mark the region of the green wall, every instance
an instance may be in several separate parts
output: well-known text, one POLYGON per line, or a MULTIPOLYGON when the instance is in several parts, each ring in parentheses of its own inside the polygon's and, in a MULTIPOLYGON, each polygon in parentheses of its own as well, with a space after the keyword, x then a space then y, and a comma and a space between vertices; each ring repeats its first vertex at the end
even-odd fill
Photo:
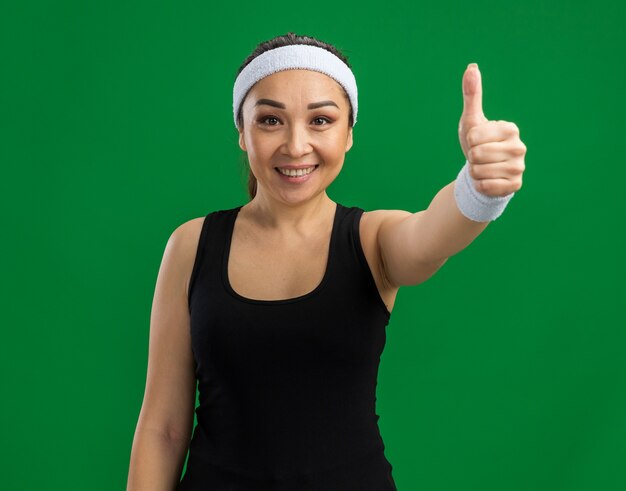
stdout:
POLYGON ((142 400, 146 372, 150 308, 159 264, 169 234, 184 221, 247 202, 232 112, 232 85, 237 68, 259 42, 291 30, 333 43, 349 57, 360 89, 358 122, 344 168, 327 192, 334 201, 367 209, 425 210, 436 192, 455 178, 464 161, 456 130, 462 107, 461 78, 467 63, 478 62, 482 75, 484 113, 489 119, 514 121, 527 148, 524 184, 501 217, 425 284, 401 288, 392 315, 378 383, 379 422, 399 490, 458 491, 614 491, 626 489, 626 357, 624 265, 625 95, 625 8, 622 2, 487 2, 294 3, 280 0, 269 3, 151 2, 6 2, 0 16, 0 190, 2 226, 2 340, 0 347, 2 382, 2 488, 13 490, 109 490, 125 488, 133 433, 142 400))

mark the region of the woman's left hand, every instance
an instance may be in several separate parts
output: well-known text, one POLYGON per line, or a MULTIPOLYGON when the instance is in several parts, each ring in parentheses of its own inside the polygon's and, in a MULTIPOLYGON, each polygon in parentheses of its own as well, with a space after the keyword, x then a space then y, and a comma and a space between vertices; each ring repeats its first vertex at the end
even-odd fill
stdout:
POLYGON ((462 82, 464 105, 459 124, 459 140, 466 159, 469 163, 469 172, 474 182, 476 191, 489 196, 504 196, 519 190, 522 185, 522 175, 525 169, 525 162, 526 146, 520 139, 518 126, 514 123, 506 121, 489 121, 485 116, 482 109, 482 89, 481 74, 476 64, 470 64, 465 71, 462 82))

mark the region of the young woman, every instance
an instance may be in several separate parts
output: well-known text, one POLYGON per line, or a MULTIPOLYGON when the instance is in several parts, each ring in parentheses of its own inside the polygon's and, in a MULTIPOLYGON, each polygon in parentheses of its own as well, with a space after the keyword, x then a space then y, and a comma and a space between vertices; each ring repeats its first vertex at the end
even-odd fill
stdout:
POLYGON ((448 258, 466 247, 500 214, 521 183, 526 149, 513 122, 487 121, 482 112, 480 74, 476 65, 469 65, 463 77, 464 108, 459 127, 460 142, 467 160, 456 180, 440 190, 427 209, 416 213, 399 210, 368 211, 334 202, 325 191, 342 169, 346 153, 352 146, 358 107, 356 82, 346 58, 335 47, 314 38, 289 33, 261 43, 240 68, 234 85, 233 115, 241 147, 248 155, 250 202, 235 208, 215 211, 179 226, 169 239, 158 276, 152 312, 147 385, 132 449, 128 491, 225 491, 252 490, 387 491, 396 489, 379 431, 375 403, 378 366, 385 343, 385 332, 399 286, 420 284, 434 274, 448 258), (189 458, 185 475, 179 480, 188 449, 189 458), (200 405, 195 409, 196 381, 199 389, 200 405), (199 421, 192 436, 194 408, 199 421))

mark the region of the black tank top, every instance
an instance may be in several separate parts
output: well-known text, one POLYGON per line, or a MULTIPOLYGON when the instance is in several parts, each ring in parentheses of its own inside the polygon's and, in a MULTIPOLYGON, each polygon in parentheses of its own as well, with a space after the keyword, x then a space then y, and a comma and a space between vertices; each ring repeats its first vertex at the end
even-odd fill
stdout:
MULTIPOLYGON (((359 222, 364 209, 337 204, 331 236, 326 270, 320 284, 307 294, 285 300, 264 300, 245 298, 233 290, 228 281, 227 268, 234 222, 241 207, 209 213, 204 220, 189 286, 192 348, 195 360, 200 403, 196 409, 197 422, 190 444, 186 471, 176 491, 391 491, 396 489, 379 430, 376 409, 376 388, 379 363, 386 339, 386 329, 391 315, 379 294, 360 242, 359 222)), ((297 262, 305 258, 285 258, 297 262)))

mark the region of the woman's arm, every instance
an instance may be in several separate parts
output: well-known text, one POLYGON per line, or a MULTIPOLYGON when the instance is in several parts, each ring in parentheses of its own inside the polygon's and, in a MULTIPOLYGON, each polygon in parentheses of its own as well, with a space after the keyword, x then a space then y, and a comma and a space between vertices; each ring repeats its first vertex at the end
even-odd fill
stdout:
POLYGON ((390 284, 399 287, 405 285, 416 285, 430 278, 449 258, 469 245, 487 226, 490 222, 475 222, 465 217, 459 210, 454 197, 454 182, 451 182, 439 191, 430 203, 428 209, 414 213, 402 210, 377 210, 373 212, 381 215, 377 236, 385 276, 390 284))
POLYGON ((132 446, 127 491, 173 491, 179 482, 192 431, 196 392, 195 365, 191 348, 190 323, 187 299, 188 282, 195 255, 200 228, 198 218, 180 226, 172 234, 166 246, 157 280, 151 312, 148 363, 145 392, 132 446))
POLYGON ((177 440, 165 434, 159 430, 148 428, 143 428, 138 424, 134 435, 127 486, 127 491, 174 491, 178 482, 187 452, 189 442, 186 438, 177 440))
MULTIPOLYGON (((459 209, 454 196, 455 180, 442 188, 435 196, 423 214, 415 222, 415 233, 420 236, 417 249, 422 251, 420 261, 427 263, 438 262, 456 254, 468 246, 476 237, 482 233, 491 222, 479 222, 471 220, 463 215, 459 209)), ((407 226, 412 226, 409 222, 407 226)))
POLYGON ((390 214, 382 222, 378 230, 378 236, 385 275, 390 283, 397 286, 416 284, 434 273, 450 257, 468 246, 491 222, 478 219, 470 208, 489 210, 492 204, 486 205, 490 198, 498 197, 497 201, 519 190, 522 185, 522 175, 525 169, 526 145, 520 140, 518 127, 513 123, 499 120, 490 122, 485 116, 482 109, 482 79, 477 65, 471 63, 465 71, 462 82, 464 105, 459 125, 459 140, 468 165, 469 178, 476 193, 467 194, 471 189, 459 187, 461 203, 470 203, 469 216, 481 221, 473 220, 462 214, 455 196, 455 187, 461 184, 458 178, 441 189, 435 196, 426 210, 411 214, 407 212, 390 214), (477 200, 479 193, 484 196, 477 200))

